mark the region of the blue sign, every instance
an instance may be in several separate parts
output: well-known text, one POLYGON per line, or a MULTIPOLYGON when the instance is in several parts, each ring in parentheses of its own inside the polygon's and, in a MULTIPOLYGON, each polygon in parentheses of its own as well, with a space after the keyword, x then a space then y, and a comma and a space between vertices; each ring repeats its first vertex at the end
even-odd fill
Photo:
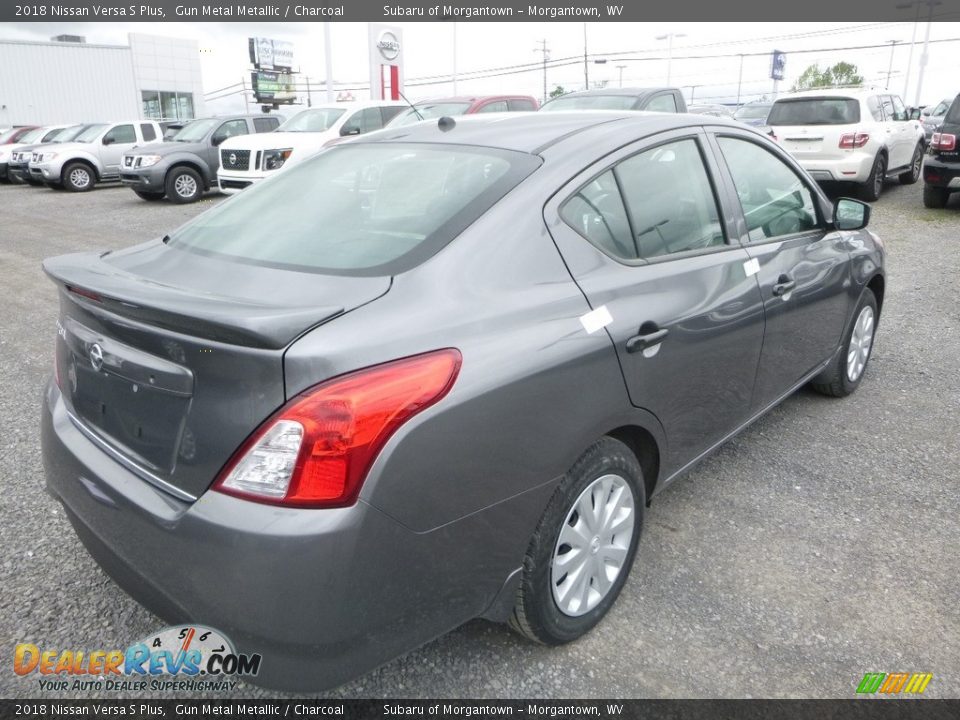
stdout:
POLYGON ((771 64, 770 77, 775 80, 779 81, 785 78, 786 54, 783 52, 778 50, 774 50, 771 59, 771 64))

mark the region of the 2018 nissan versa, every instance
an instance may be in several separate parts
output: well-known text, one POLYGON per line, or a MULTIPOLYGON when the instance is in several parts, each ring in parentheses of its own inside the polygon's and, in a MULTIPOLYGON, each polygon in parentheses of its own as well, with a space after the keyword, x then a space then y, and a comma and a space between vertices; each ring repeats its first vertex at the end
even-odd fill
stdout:
POLYGON ((240 651, 263 654, 259 684, 303 690, 334 686, 478 616, 509 622, 523 635, 545 644, 565 643, 585 633, 607 613, 628 578, 649 499, 711 450, 806 383, 834 397, 853 393, 864 377, 884 296, 884 250, 878 238, 865 230, 870 208, 852 199, 830 203, 814 182, 780 147, 738 123, 705 116, 584 112, 449 119, 386 130, 328 150, 202 214, 168 236, 120 251, 66 255, 43 263, 60 294, 55 376, 45 391, 42 437, 47 482, 93 556, 119 584, 165 619, 211 624, 233 638, 240 651))

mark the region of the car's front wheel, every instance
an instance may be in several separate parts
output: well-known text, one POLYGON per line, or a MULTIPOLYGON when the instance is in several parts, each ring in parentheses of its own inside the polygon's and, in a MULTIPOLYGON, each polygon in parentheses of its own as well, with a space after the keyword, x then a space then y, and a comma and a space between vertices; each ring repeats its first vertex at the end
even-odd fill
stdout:
POLYGON ((593 444, 572 467, 554 493, 534 533, 524 560, 521 582, 510 624, 520 634, 540 643, 556 645, 574 640, 590 630, 609 610, 625 583, 634 559, 642 527, 645 496, 642 470, 635 456, 623 442, 605 436, 593 444))
POLYGON ((871 202, 876 201, 880 196, 882 192, 886 173, 886 158, 881 152, 876 157, 870 174, 866 182, 861 185, 860 190, 861 199, 871 202))
POLYGON ((837 358, 831 366, 811 382, 811 386, 820 393, 835 397, 844 397, 854 392, 861 382, 871 355, 877 326, 878 308, 874 294, 870 289, 865 288, 853 316, 853 321, 840 352, 837 358))
POLYGON ((909 171, 899 174, 898 179, 900 183, 906 185, 915 184, 920 177, 923 160, 924 147, 922 143, 918 143, 913 154, 909 171))
POLYGON ((84 163, 80 162, 76 162, 67 165, 63 172, 63 185, 65 189, 74 192, 85 192, 91 190, 95 183, 95 177, 94 173, 90 167, 84 163))
POLYGON ((172 170, 166 178, 166 193, 169 199, 178 204, 192 203, 199 200, 203 193, 203 181, 199 174, 194 170, 188 167, 179 167, 172 170))
POLYGON ((938 209, 946 207, 949 197, 949 192, 947 188, 925 184, 923 190, 923 202, 925 207, 938 209))

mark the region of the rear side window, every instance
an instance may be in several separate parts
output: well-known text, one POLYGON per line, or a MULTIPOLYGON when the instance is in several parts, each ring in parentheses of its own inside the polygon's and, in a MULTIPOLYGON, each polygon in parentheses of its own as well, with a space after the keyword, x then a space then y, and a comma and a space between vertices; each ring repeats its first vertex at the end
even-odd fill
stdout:
POLYGON ((253 120, 254 128, 256 133, 270 132, 278 127, 279 123, 278 118, 254 118, 253 120))
POLYGON ((945 117, 945 121, 954 124, 960 123, 960 94, 955 100, 947 113, 945 117))
POLYGON ((482 106, 476 112, 480 113, 503 112, 508 112, 508 105, 506 101, 494 101, 482 106))
POLYGON ((671 94, 662 94, 652 98, 643 109, 649 111, 677 113, 677 109, 676 98, 671 94))
POLYGON ((563 204, 560 210, 560 214, 564 221, 591 243, 607 254, 622 259, 636 259, 638 256, 636 247, 632 241, 629 223, 617 182, 612 170, 602 174, 583 187, 563 204))
POLYGON ((242 202, 222 203, 173 233, 168 243, 173 247, 255 265, 347 275, 390 275, 416 266, 454 238, 539 165, 540 159, 525 153, 465 146, 388 143, 350 143, 322 152, 270 180, 244 190, 242 202))
POLYGON ((837 125, 860 123, 860 105, 858 100, 849 98, 818 97, 797 99, 779 100, 774 104, 767 121, 767 125, 776 126, 807 125, 837 125))
POLYGON ((751 142, 731 137, 719 137, 718 141, 736 187, 746 222, 750 241, 755 242, 812 230, 818 226, 817 215, 812 194, 792 169, 769 151, 751 142))
POLYGON ((510 99, 508 103, 510 111, 531 111, 536 110, 536 106, 533 101, 526 99, 510 99))
POLYGON ((148 123, 144 123, 140 125, 142 137, 145 142, 154 140, 157 137, 153 125, 148 123))
POLYGON ((884 117, 880 105, 879 100, 877 96, 869 96, 866 101, 867 102, 867 106, 874 120, 878 121, 883 121, 884 117))

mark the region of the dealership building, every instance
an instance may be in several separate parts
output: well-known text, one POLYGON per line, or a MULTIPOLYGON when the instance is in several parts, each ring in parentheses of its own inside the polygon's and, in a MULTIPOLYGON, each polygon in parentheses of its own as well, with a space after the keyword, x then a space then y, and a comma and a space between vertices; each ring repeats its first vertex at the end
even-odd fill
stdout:
POLYGON ((133 119, 177 120, 205 116, 205 112, 198 41, 141 34, 128 34, 128 45, 107 45, 88 43, 80 36, 58 36, 49 42, 38 42, 0 39, 0 128, 18 125, 97 122, 133 119))

